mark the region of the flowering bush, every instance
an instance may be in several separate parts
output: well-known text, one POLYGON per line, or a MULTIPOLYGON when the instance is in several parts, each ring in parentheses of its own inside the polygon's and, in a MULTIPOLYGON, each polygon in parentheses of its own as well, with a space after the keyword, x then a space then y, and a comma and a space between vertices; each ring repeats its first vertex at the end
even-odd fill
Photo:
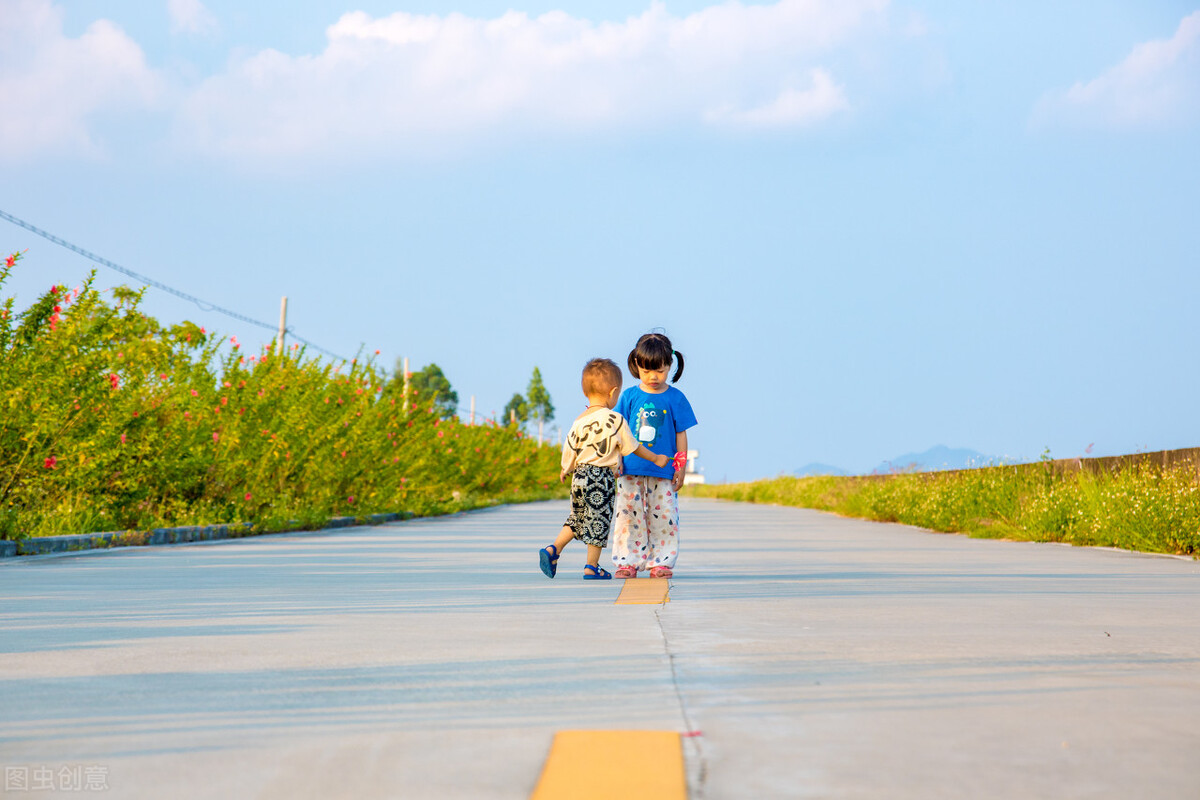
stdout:
MULTIPOLYGON (((78 289, 55 285, 18 315, 9 297, 0 310, 0 538, 245 521, 261 529, 317 525, 332 516, 402 510, 425 514, 499 502, 563 496, 557 480, 558 454, 524 438, 512 427, 466 425, 406 402, 399 385, 387 385, 371 361, 338 366, 323 362, 294 347, 280 357, 266 351, 250 355, 190 322, 166 328, 140 311, 141 292, 119 287, 109 303, 93 288, 91 276, 78 289)), ((22 256, 14 253, 0 269, 0 286, 22 256)))

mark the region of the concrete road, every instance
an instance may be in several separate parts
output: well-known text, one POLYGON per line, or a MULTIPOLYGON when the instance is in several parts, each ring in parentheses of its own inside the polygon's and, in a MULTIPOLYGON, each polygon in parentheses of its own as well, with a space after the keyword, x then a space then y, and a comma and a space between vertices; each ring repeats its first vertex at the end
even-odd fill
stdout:
MULTIPOLYGON (((373 527, 192 545, 37 557, 0 563, 0 763, 12 797, 104 795, 125 798, 526 798, 532 792, 556 730, 637 729, 696 732, 684 740, 691 798, 1200 798, 1200 564, 1194 561, 1090 549, 969 539, 791 509, 686 500, 679 570, 666 605, 613 605, 623 582, 582 582, 582 546, 568 548, 554 582, 540 575, 535 554, 566 517, 566 503, 547 503, 373 527)), ((635 751, 597 752, 593 770, 626 774, 632 786, 655 765, 635 751)))

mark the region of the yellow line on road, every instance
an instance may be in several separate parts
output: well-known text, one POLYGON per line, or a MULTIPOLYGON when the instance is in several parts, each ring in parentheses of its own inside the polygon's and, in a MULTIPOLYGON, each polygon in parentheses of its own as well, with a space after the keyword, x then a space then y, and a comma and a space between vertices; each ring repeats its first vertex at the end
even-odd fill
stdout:
POLYGON ((679 733, 670 731, 598 731, 581 730, 557 732, 540 779, 531 800, 687 800, 686 775, 679 733))
POLYGON ((669 602, 669 582, 665 579, 625 579, 625 584, 614 604, 660 604, 669 602))

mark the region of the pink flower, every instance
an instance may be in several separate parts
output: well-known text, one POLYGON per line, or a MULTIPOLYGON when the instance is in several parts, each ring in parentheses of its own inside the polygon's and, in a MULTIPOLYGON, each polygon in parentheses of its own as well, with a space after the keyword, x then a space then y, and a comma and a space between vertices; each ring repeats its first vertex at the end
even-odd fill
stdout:
POLYGON ((214 443, 218 442, 219 440, 219 433, 214 431, 212 435, 212 436, 214 443))
POLYGON ((45 459, 44 464, 44 469, 54 469, 57 463, 56 457, 52 456, 45 459))
POLYGON ((201 333, 206 335, 206 331, 205 327, 201 326, 200 331, 201 333))
POLYGON ((437 436, 440 438, 444 437, 444 431, 440 431, 440 429, 437 433, 437 436))
POLYGON ((190 390, 190 392, 193 397, 197 397, 198 395, 198 391, 194 389, 190 390))
POLYGON ((121 433, 119 439, 120 437, 120 441, 123 445, 126 441, 126 433, 121 433))
POLYGON ((354 496, 349 496, 348 498, 348 502, 351 504, 355 503, 354 502, 354 496))
POLYGON ((167 374, 164 373, 159 376, 161 381, 166 381, 168 377, 167 374))
POLYGON ((6 266, 10 268, 15 266, 16 258, 16 254, 10 254, 6 259, 6 266))
POLYGON ((252 494, 248 492, 248 493, 245 494, 245 501, 249 502, 252 498, 252 494))

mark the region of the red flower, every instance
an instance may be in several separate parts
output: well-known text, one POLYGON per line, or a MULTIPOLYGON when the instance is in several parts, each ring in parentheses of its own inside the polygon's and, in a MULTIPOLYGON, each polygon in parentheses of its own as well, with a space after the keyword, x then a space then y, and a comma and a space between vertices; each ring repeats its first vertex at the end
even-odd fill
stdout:
POLYGON ((437 433, 437 436, 440 438, 444 437, 444 431, 440 431, 440 429, 437 433))
POLYGON ((348 499, 348 503, 353 504, 354 500, 354 498, 353 496, 349 496, 348 499))
POLYGON ((198 395, 198 391, 194 389, 190 390, 190 392, 193 397, 199 396, 198 395))
POLYGON ((249 492, 245 494, 245 499, 247 502, 251 500, 253 496, 249 492))
POLYGON ((119 439, 120 437, 120 441, 123 445, 126 441, 126 433, 121 433, 119 439))
POLYGON ((60 288, 56 285, 51 287, 50 292, 52 295, 56 295, 60 288))
POLYGON ((112 389, 115 390, 119 387, 119 376, 113 372, 109 377, 110 384, 112 389))
POLYGON ((218 442, 219 440, 219 433, 214 431, 212 435, 212 436, 214 443, 218 442))
POLYGON ((6 262, 6 266, 10 268, 15 266, 16 258, 16 254, 12 254, 7 257, 6 262))
POLYGON ((44 464, 44 469, 54 469, 57 463, 56 457, 52 456, 45 459, 44 464))

